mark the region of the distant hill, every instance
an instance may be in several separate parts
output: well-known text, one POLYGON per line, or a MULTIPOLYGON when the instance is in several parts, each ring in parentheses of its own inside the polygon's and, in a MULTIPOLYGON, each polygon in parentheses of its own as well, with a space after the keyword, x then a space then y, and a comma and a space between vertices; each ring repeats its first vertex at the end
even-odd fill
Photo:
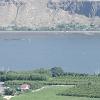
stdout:
POLYGON ((92 23, 96 25, 100 25, 100 2, 95 2, 87 1, 89 2, 78 0, 0 0, 0 24, 1 28, 7 27, 10 31, 10 27, 16 26, 19 27, 27 27, 33 29, 39 28, 42 27, 55 27, 55 26, 63 23, 65 24, 74 23, 78 23, 84 25, 89 25, 92 23))
MULTIPOLYGON (((87 16, 88 17, 93 16, 94 11, 95 12, 95 16, 99 16, 100 18, 100 1, 98 1, 94 0, 96 1, 91 0, 93 1, 86 0, 88 1, 84 0, 59 0, 58 5, 60 6, 58 7, 66 11, 72 11, 72 8, 75 12, 75 13, 87 16)), ((55 1, 53 4, 52 0, 50 0, 49 0, 49 4, 54 5, 55 5, 55 1)), ((53 0, 54 1, 56 0, 53 0)))

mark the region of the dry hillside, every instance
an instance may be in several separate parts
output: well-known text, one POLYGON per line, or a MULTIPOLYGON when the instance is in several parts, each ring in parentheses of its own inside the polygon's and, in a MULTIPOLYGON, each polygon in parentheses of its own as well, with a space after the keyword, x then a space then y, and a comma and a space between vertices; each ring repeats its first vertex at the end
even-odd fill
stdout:
MULTIPOLYGON (((9 26, 15 24, 18 26, 36 27, 47 26, 53 26, 59 23, 68 23, 72 21, 84 24, 90 24, 90 19, 87 17, 83 15, 74 14, 74 16, 72 15, 67 11, 65 11, 61 9, 58 10, 60 11, 57 11, 53 9, 51 9, 47 7, 48 3, 48 0, 0 0, 0 26, 9 26)), ((55 3, 56 3, 56 4, 61 1, 53 0, 51 1, 55 3)), ((97 17, 96 23, 98 22, 99 24, 100 20, 99 17, 98 19, 97 17)))

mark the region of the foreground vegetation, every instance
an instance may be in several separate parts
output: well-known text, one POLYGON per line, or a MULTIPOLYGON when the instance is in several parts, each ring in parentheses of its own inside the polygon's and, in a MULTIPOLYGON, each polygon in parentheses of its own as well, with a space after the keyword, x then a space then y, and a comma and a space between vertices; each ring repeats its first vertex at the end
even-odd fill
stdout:
POLYGON ((0 31, 100 31, 99 24, 98 26, 93 24, 87 25, 76 23, 60 23, 60 24, 50 27, 45 27, 47 26, 43 27, 36 27, 30 28, 25 26, 21 27, 19 27, 16 25, 14 25, 6 27, 0 27, 0 31))
POLYGON ((66 90, 67 91, 63 91, 63 92, 58 94, 58 95, 67 96, 71 96, 84 97, 96 98, 100 98, 100 83, 99 85, 95 84, 87 83, 89 84, 80 84, 75 86, 71 88, 66 90))
MULTIPOLYGON (((62 68, 58 67, 53 67, 55 68, 47 69, 43 69, 43 68, 32 71, 14 72, 15 71, 4 72, 0 72, 0 81, 4 81, 5 82, 5 86, 10 88, 7 90, 5 90, 6 95, 20 95, 19 97, 24 95, 25 94, 21 95, 23 92, 18 89, 22 84, 29 84, 30 86, 30 90, 28 91, 32 91, 40 88, 45 86, 58 85, 62 85, 66 86, 69 85, 73 85, 75 86, 69 89, 65 87, 64 90, 60 91, 58 91, 56 95, 61 97, 66 98, 65 96, 71 96, 82 97, 95 98, 99 98, 100 100, 100 74, 96 75, 91 75, 83 73, 74 73, 64 72, 62 68)), ((64 99, 59 99, 62 100, 64 99)), ((53 90, 52 88, 51 90, 53 90)), ((18 100, 20 100, 19 98, 18 100)), ((37 98, 36 100, 38 100, 37 98)), ((84 100, 83 98, 82 100, 84 100)))
POLYGON ((0 96, 0 100, 3 100, 3 98, 4 97, 0 96))
POLYGON ((69 86, 63 87, 61 87, 57 86, 59 87, 54 87, 46 88, 40 91, 32 93, 33 92, 29 93, 21 94, 20 96, 16 96, 10 100, 100 100, 100 98, 94 98, 90 99, 92 98, 80 97, 66 96, 62 96, 56 95, 60 92, 65 91, 65 90, 71 88, 69 86))

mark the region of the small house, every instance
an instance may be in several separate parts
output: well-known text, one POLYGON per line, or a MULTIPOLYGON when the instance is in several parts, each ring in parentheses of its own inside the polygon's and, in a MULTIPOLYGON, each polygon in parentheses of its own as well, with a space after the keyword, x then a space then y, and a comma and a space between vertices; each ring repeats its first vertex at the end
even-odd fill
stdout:
POLYGON ((28 84, 22 84, 20 87, 21 91, 25 91, 30 89, 30 85, 28 84))

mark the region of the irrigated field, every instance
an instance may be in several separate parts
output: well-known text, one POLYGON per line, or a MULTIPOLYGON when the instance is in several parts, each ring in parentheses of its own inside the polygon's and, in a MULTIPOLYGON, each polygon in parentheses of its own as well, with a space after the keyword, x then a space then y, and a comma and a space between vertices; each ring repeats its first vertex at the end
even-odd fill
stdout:
POLYGON ((26 93, 18 96, 13 97, 11 100, 100 100, 100 98, 92 98, 80 97, 66 96, 58 96, 57 94, 60 92, 64 91, 69 88, 71 87, 69 86, 64 87, 66 86, 61 87, 63 86, 53 86, 55 87, 51 87, 45 88, 42 90, 35 92, 26 93))

